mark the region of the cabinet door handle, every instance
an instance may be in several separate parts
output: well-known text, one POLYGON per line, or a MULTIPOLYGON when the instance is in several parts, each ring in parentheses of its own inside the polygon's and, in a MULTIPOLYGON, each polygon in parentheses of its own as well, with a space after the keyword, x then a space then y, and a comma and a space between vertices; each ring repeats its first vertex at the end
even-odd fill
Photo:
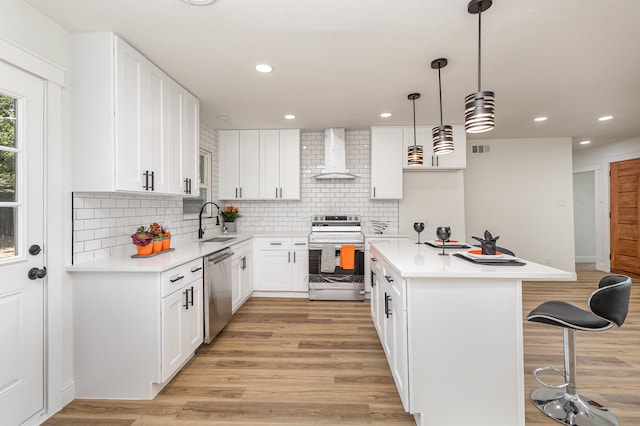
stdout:
POLYGON ((151 191, 152 191, 156 190, 154 188, 154 173, 152 170, 151 175, 151 191))
POLYGON ((241 265, 242 270, 245 270, 246 268, 246 257, 245 255, 242 259, 242 267, 241 265))
POLYGON ((276 186, 275 191, 275 198, 278 198, 278 189, 276 186))
POLYGON ((387 281, 388 282, 390 283, 394 281, 390 275, 384 275, 387 281))
POLYGON ((294 250, 293 255, 293 262, 296 263, 296 253, 294 250))
POLYGON ((240 190, 239 193, 241 199, 243 197, 242 193, 242 189, 240 186, 240 190))
POLYGON ((202 269, 202 267, 200 266, 196 266, 192 268, 191 267, 191 272, 193 272, 193 273, 198 271, 202 269))
POLYGON ((385 291, 385 314, 386 318, 389 318, 392 314, 390 310, 390 304, 391 298, 385 291))
POLYGON ((371 272, 371 287, 375 287, 376 283, 376 275, 372 270, 371 272))
POLYGON ((280 198, 282 198, 282 188, 281 187, 279 188, 280 192, 280 198))
POLYGON ((191 294, 191 298, 190 303, 191 306, 194 306, 194 288, 192 285, 190 289, 189 289, 191 294))
POLYGON ((291 263, 291 252, 288 252, 288 263, 291 263))
POLYGON ((189 194, 189 179, 187 178, 186 177, 184 181, 185 185, 184 193, 189 194))
POLYGON ((143 188, 148 191, 149 189, 149 172, 147 171, 146 170, 143 174, 144 177, 145 175, 145 186, 144 184, 143 188))
POLYGON ((377 188, 373 187, 373 198, 377 197, 376 196, 376 189, 377 188))
POLYGON ((185 304, 183 306, 187 311, 189 308, 189 292, 187 288, 183 293, 185 296, 185 304))
POLYGON ((184 275, 180 275, 180 274, 170 278, 170 282, 174 283, 184 278, 184 275))
POLYGON ((235 191, 235 197, 237 200, 238 196, 238 189, 236 186, 235 191))

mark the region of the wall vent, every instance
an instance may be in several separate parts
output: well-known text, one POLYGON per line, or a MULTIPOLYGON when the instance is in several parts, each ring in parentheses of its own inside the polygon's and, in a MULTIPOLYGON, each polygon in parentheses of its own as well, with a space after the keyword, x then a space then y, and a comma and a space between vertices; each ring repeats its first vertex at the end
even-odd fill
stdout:
POLYGON ((490 145, 472 145, 472 153, 477 154, 487 153, 490 152, 490 145))

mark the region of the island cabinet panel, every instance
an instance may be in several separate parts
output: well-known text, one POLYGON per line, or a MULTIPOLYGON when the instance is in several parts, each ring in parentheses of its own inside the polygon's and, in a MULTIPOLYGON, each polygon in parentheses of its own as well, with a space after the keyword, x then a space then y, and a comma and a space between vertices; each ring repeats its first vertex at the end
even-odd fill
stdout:
POLYGON ((198 116, 199 102, 181 86, 120 37, 112 33, 75 33, 71 35, 71 68, 75 71, 70 75, 71 93, 72 187, 74 191, 98 192, 115 191, 190 196, 197 196, 198 191, 189 192, 191 182, 197 186, 199 142, 198 116))
POLYGON ((72 277, 73 282, 74 357, 74 374, 76 389, 76 397, 102 399, 152 399, 193 355, 203 340, 203 269, 202 257, 163 272, 75 272, 72 277))
POLYGON ((520 266, 499 266, 478 264, 450 255, 439 255, 440 250, 417 245, 413 242, 399 239, 371 242, 372 300, 372 317, 405 409, 412 414, 419 426, 448 425, 501 426, 524 426, 524 386, 522 280, 575 280, 575 274, 524 260, 520 266))

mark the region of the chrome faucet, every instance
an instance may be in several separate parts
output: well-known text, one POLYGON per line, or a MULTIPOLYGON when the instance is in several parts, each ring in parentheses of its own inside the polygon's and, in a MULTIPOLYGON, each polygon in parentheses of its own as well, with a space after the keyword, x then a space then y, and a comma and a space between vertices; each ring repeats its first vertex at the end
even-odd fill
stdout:
POLYGON ((218 205, 216 203, 212 202, 206 202, 201 208, 199 215, 199 224, 198 235, 198 239, 202 239, 204 235, 204 230, 202 227, 202 215, 204 210, 207 205, 212 204, 216 206, 218 212, 216 216, 216 226, 220 225, 219 217, 220 213, 220 209, 218 205))

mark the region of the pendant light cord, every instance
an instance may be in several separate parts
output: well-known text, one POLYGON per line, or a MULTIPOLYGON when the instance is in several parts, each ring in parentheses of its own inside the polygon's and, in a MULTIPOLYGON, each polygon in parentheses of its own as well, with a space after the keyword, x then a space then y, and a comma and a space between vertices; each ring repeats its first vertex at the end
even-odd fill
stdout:
POLYGON ((479 23, 478 28, 478 92, 482 91, 481 90, 481 21, 482 7, 480 7, 478 14, 478 19, 479 23))
POLYGON ((440 112, 440 126, 442 130, 443 122, 443 117, 442 98, 441 78, 441 69, 439 66, 438 70, 439 84, 439 92, 440 112))
POLYGON ((415 108, 415 97, 412 101, 413 103, 413 115, 414 139, 414 147, 416 147, 416 127, 415 108))

